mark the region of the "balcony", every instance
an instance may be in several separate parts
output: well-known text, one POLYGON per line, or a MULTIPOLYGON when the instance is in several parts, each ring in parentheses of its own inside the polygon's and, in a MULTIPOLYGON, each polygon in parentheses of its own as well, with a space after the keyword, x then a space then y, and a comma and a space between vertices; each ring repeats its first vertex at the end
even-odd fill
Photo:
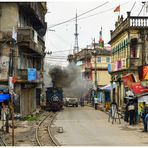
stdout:
POLYGON ((45 48, 45 44, 43 40, 37 33, 34 29, 33 31, 33 28, 29 27, 20 27, 22 28, 18 28, 18 33, 17 37, 18 39, 17 41, 19 46, 23 46, 27 47, 26 46, 34 51, 39 53, 42 54, 44 52, 45 48))
POLYGON ((91 59, 92 51, 92 49, 82 49, 81 51, 76 54, 77 59, 78 61, 84 59, 91 59))
POLYGON ((47 23, 45 21, 45 15, 47 11, 46 4, 46 2, 43 6, 43 3, 39 2, 19 2, 20 10, 26 15, 30 17, 31 17, 32 25, 35 26, 33 27, 37 29, 38 27, 38 29, 43 28, 46 30, 47 27, 47 23))
POLYGON ((128 66, 127 67, 131 69, 137 69, 137 67, 142 65, 142 60, 138 58, 127 58, 127 64, 128 66))
MULTIPOLYGON (((28 81, 28 69, 18 69, 17 72, 17 80, 20 81, 28 81)), ((42 82, 43 81, 43 77, 41 71, 36 71, 36 80, 32 82, 42 82)))
POLYGON ((27 77, 28 72, 27 69, 18 69, 17 72, 17 80, 26 80, 27 82, 28 79, 28 75, 27 77))
POLYGON ((129 69, 133 70, 137 70, 137 67, 142 65, 142 60, 138 58, 123 58, 123 59, 115 61, 116 62, 111 63, 111 72, 120 71, 129 69))
POLYGON ((119 26, 117 26, 115 30, 112 32, 111 33, 111 40, 115 38, 116 36, 125 31, 129 29, 135 29, 133 28, 137 29, 141 29, 146 28, 148 29, 148 17, 141 16, 137 17, 139 16, 130 16, 130 13, 127 18, 122 22, 121 22, 119 26))

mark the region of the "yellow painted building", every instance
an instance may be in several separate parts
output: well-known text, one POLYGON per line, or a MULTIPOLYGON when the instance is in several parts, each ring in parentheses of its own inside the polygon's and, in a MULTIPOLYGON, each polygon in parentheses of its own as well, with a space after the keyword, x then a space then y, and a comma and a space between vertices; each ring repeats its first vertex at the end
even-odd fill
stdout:
POLYGON ((82 77, 82 78, 91 82, 96 85, 97 85, 98 88, 106 85, 110 83, 111 77, 110 79, 110 74, 108 72, 108 64, 109 64, 111 60, 110 57, 111 51, 107 51, 106 49, 100 49, 100 48, 96 46, 95 50, 96 52, 94 55, 94 49, 92 48, 85 48, 80 51, 81 52, 76 53, 74 57, 75 57, 77 64, 78 62, 81 69, 82 77), (96 63, 95 61, 96 59, 96 63))
MULTIPOLYGON (((96 67, 97 79, 97 83, 98 87, 101 87, 106 85, 110 83, 111 77, 110 79, 110 74, 108 72, 108 65, 110 62, 110 55, 104 54, 105 55, 101 54, 97 56, 96 57, 96 67)), ((95 84, 95 57, 93 56, 91 60, 92 66, 92 80, 95 84)))
POLYGON ((111 38, 110 42, 112 50, 111 59, 111 73, 110 71, 111 79, 111 83, 115 82, 117 86, 112 92, 112 100, 114 97, 119 106, 122 106, 123 103, 123 99, 125 95, 125 91, 122 80, 122 77, 130 73, 134 74, 135 78, 136 83, 137 82, 139 81, 138 70, 138 66, 140 66, 146 64, 147 60, 148 47, 147 46, 148 42, 146 39, 146 35, 148 31, 148 17, 136 16, 131 16, 129 11, 128 13, 127 11, 127 17, 124 21, 123 18, 124 17, 118 18, 118 22, 114 31, 111 31, 111 38))

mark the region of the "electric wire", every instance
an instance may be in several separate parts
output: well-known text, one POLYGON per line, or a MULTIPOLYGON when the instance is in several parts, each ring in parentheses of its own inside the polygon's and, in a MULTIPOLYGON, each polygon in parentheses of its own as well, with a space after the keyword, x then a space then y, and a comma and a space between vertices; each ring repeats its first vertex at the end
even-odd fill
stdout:
MULTIPOLYGON (((93 16, 107 12, 114 9, 114 7, 107 9, 94 14, 81 18, 78 18, 78 17, 83 16, 81 14, 77 16, 77 17, 79 21, 80 20, 85 19, 93 16)), ((61 25, 68 22, 75 21, 75 17, 66 21, 61 24, 60 22, 59 25, 61 25)), ((122 4, 120 5, 122 6, 128 4, 130 2, 126 2, 122 4)), ((54 24, 53 26, 51 26, 52 27, 54 27, 54 24)), ((50 26, 49 27, 47 28, 50 28, 50 26)), ((134 4, 135 6, 135 3, 134 4)), ((85 12, 85 14, 86 14, 86 13, 85 12)), ((55 25, 56 26, 56 23, 55 25)), ((57 23, 57 25, 58 25, 58 24, 57 23)))
MULTIPOLYGON (((86 14, 99 8, 107 4, 108 3, 110 3, 108 1, 98 6, 83 13, 79 15, 77 15, 77 18, 86 14)), ((61 25, 71 21, 75 20, 75 17, 72 18, 62 22, 48 27, 48 29, 61 25)))
POLYGON ((136 3, 136 1, 135 1, 130 11, 130 13, 133 9, 136 3))
MULTIPOLYGON (((99 12, 85 17, 80 18, 77 20, 81 20, 91 17, 102 14, 114 9, 114 7, 110 8, 109 8, 105 10, 99 12)), ((120 5, 122 6, 129 3, 130 2, 126 2, 122 4, 120 5)))
POLYGON ((139 16, 145 5, 145 2, 141 9, 138 15, 139 16))

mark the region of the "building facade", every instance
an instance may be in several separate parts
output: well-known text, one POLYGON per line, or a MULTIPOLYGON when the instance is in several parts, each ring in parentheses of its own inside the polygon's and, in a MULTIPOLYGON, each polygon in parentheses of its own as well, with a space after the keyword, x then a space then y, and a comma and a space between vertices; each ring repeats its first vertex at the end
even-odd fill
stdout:
POLYGON ((110 71, 111 77, 111 83, 115 82, 117 87, 113 89, 112 94, 112 100, 114 97, 119 106, 123 106, 123 100, 125 96, 125 88, 123 84, 122 77, 129 74, 133 74, 134 76, 135 82, 139 82, 138 68, 139 66, 148 64, 148 60, 147 56, 148 52, 148 42, 147 38, 148 30, 148 17, 142 16, 131 16, 129 11, 128 13, 127 11, 127 17, 124 21, 122 16, 118 18, 118 20, 115 25, 115 30, 111 32, 111 38, 110 42, 112 50, 111 61, 111 73, 110 71))
POLYGON ((0 64, 0 87, 8 87, 9 77, 11 76, 15 77, 14 90, 17 95, 16 102, 15 111, 22 114, 24 116, 29 114, 33 112, 36 108, 36 107, 40 105, 40 95, 42 90, 43 82, 43 62, 45 47, 44 35, 45 35, 47 27, 45 20, 45 15, 47 11, 46 2, 1 2, 0 5, 0 64))
POLYGON ((74 55, 74 58, 77 64, 78 62, 81 69, 82 79, 84 79, 91 82, 95 85, 97 86, 97 88, 104 86, 110 83, 110 76, 108 72, 108 65, 110 62, 110 58, 111 52, 106 50, 106 49, 99 48, 98 44, 96 42, 95 45, 95 49, 93 43, 90 47, 92 48, 85 48, 83 49, 79 52, 74 55))

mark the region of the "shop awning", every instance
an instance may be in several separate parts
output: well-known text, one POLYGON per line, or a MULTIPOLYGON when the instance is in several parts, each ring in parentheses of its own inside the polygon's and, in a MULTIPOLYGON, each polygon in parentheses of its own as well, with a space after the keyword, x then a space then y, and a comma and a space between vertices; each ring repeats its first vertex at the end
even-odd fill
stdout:
POLYGON ((102 90, 110 91, 118 86, 117 85, 114 81, 112 85, 110 84, 100 88, 102 90))
POLYGON ((133 96, 125 96, 127 97, 123 97, 129 100, 135 99, 137 97, 133 96))
POLYGON ((0 94, 0 102, 2 102, 6 100, 9 100, 10 99, 10 95, 8 94, 0 94))

